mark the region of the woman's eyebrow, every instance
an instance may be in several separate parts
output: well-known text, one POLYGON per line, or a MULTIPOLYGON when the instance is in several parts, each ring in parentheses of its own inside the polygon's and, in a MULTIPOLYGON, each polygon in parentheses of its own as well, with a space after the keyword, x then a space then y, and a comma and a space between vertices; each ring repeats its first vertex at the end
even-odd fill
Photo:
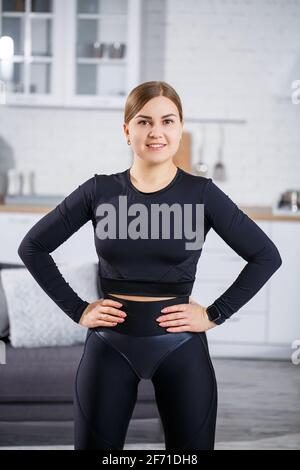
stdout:
MULTIPOLYGON (((136 119, 140 117, 140 118, 144 118, 151 119, 151 116, 142 115, 138 115, 137 117, 136 115, 136 119)), ((173 116, 178 117, 174 114, 173 113, 169 114, 162 116, 162 119, 170 116, 173 116)))

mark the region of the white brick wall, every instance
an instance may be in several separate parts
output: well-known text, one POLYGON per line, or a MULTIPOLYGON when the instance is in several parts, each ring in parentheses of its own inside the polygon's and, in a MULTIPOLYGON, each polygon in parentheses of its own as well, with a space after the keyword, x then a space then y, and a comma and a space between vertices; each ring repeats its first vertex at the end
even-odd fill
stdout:
MULTIPOLYGON (((173 85, 183 100, 184 117, 213 118, 242 118, 248 122, 244 125, 229 125, 225 127, 224 157, 229 179, 226 183, 216 183, 239 204, 271 204, 283 190, 300 187, 300 105, 293 105, 291 100, 278 99, 275 94, 279 91, 290 93, 288 87, 291 81, 300 77, 289 75, 300 58, 300 0, 234 0, 177 0, 161 1, 145 0, 143 8, 143 34, 141 55, 142 65, 142 81, 157 79, 162 79, 173 85)), ((0 107, 0 138, 10 147, 19 168, 36 170, 37 176, 37 191, 41 193, 67 193, 83 180, 95 173, 111 173, 123 170, 131 165, 131 155, 122 130, 123 113, 117 111, 8 108, 0 107)), ((217 125, 209 125, 207 129, 207 151, 206 155, 210 177, 216 159, 219 135, 217 125)), ((197 130, 199 126, 186 123, 185 130, 197 130)), ((193 161, 197 161, 196 142, 194 146, 193 161)))
MULTIPOLYGON (((281 91, 300 75, 289 78, 289 73, 296 62, 300 63, 300 1, 258 0, 229 1, 195 0, 169 0, 167 12, 167 47, 165 77, 179 92, 184 103, 185 114, 189 116, 208 117, 242 118, 247 120, 246 126, 225 126, 225 161, 228 165, 229 181, 219 185, 239 202, 247 204, 268 204, 273 202, 279 192, 292 187, 300 188, 300 106, 293 105, 290 100, 277 100, 275 93, 281 91)), ((212 126, 209 131, 211 136, 208 153, 208 162, 211 170, 216 158, 217 142, 217 126, 212 126)))

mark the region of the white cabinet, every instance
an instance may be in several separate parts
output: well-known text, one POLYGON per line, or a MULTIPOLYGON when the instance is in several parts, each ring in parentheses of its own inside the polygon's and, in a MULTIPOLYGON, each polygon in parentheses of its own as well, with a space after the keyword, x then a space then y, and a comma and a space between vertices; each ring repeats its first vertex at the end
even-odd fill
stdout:
POLYGON ((7 35, 13 38, 15 50, 14 54, 11 81, 0 68, 0 79, 5 85, 7 105, 42 105, 123 108, 127 93, 139 83, 140 71, 140 50, 141 0, 0 0, 0 36, 7 35))
POLYGON ((19 256, 18 257, 17 249, 26 232, 40 219, 41 215, 39 214, 15 213, 5 213, 0 213, 1 240, 0 238, 0 262, 3 263, 20 264, 22 263, 19 256))
MULTIPOLYGON (((203 247, 203 252, 198 262, 196 279, 191 297, 204 306, 208 306, 230 287, 246 264, 246 261, 234 252, 213 229, 208 234, 203 247)), ((219 341, 231 343, 248 342, 255 344, 266 342, 267 330, 268 296, 270 287, 267 282, 256 295, 227 321, 219 327, 208 331, 207 335, 212 342, 219 341)), ((271 222, 257 222, 261 229, 269 236, 271 231, 271 222)))
POLYGON ((135 0, 64 0, 65 6, 66 27, 68 32, 64 39, 66 48, 64 74, 65 79, 64 94, 64 105, 69 106, 77 106, 121 108, 124 106, 127 93, 139 83, 140 65, 139 61, 140 51, 140 30, 141 0, 135 0))
MULTIPOLYGON (((254 302, 255 297, 248 303, 253 302, 251 310, 246 310, 246 305, 237 312, 221 326, 208 331, 207 334, 211 341, 234 342, 248 341, 254 343, 264 342, 266 335, 266 293, 263 288, 258 294, 261 300, 254 302)), ((232 282, 221 283, 215 282, 207 283, 203 282, 195 285, 191 297, 204 306, 208 306, 226 290, 232 282)))
POLYGON ((98 259, 96 251, 94 244, 94 234, 92 222, 90 220, 76 232, 67 240, 55 250, 55 252, 59 258, 59 263, 76 263, 93 262, 97 263, 98 259))
POLYGON ((242 269, 244 264, 245 264, 244 260, 237 255, 232 252, 232 255, 229 251, 227 252, 213 252, 205 251, 205 244, 204 246, 203 252, 198 262, 197 277, 197 282, 201 283, 204 282, 211 282, 227 280, 230 281, 235 276, 237 276, 242 269))
MULTIPOLYGON (((300 271, 300 223, 296 221, 258 221, 257 223, 276 245, 282 258, 282 265, 252 299, 223 324, 208 331, 207 335, 210 341, 212 354, 235 357, 264 357, 290 359, 292 352, 292 341, 300 339, 300 291, 299 287, 300 271)), ((203 247, 203 261, 199 260, 196 279, 191 297, 204 306, 208 306, 228 288, 246 263, 214 232, 209 232, 208 237, 203 247)))
POLYGON ((300 223, 294 222, 277 221, 272 224, 272 238, 279 250, 282 258, 282 266, 273 276, 270 288, 270 301, 268 317, 268 342, 273 343, 287 343, 291 344, 294 340, 300 340, 300 223))
MULTIPOLYGON (((24 213, 2 212, 0 215, 0 263, 13 264, 23 264, 17 252, 19 244, 25 235, 36 222, 44 216, 44 214, 24 213)), ((89 221, 76 232, 67 240, 55 250, 51 254, 56 263, 62 264, 66 263, 97 262, 97 256, 94 244, 94 235, 92 223, 89 221)))
POLYGON ((207 332, 207 336, 211 342, 216 341, 234 343, 238 343, 242 342, 245 343, 260 344, 264 342, 266 338, 266 316, 257 314, 252 311, 251 315, 246 315, 240 311, 235 313, 234 315, 218 328, 217 327, 212 329, 207 332))
POLYGON ((0 79, 5 84, 6 98, 6 104, 35 105, 58 105, 62 104, 63 58, 61 51, 62 40, 64 33, 64 19, 62 13, 62 2, 58 0, 21 0, 17 1, 9 0, 0 0, 0 36, 10 36, 14 42, 14 55, 10 69, 1 64, 0 73, 0 79))

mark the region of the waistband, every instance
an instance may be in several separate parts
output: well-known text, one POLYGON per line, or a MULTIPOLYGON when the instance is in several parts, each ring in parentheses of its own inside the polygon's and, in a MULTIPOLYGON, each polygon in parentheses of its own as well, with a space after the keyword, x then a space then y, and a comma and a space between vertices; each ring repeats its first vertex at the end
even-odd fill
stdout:
POLYGON ((102 292, 118 292, 119 294, 130 295, 139 295, 141 291, 146 296, 152 296, 156 297, 163 296, 190 296, 192 291, 194 280, 190 281, 179 281, 173 282, 131 280, 123 279, 113 279, 101 276, 99 280, 102 292))
POLYGON ((103 298, 108 298, 115 300, 123 304, 121 308, 127 315, 124 322, 112 327, 97 327, 96 330, 108 331, 114 331, 125 334, 135 336, 146 336, 172 334, 172 332, 165 331, 167 327, 159 326, 156 318, 162 315, 161 309, 167 306, 185 303, 189 303, 189 296, 182 296, 171 299, 148 301, 138 301, 125 299, 111 294, 104 293, 103 298))

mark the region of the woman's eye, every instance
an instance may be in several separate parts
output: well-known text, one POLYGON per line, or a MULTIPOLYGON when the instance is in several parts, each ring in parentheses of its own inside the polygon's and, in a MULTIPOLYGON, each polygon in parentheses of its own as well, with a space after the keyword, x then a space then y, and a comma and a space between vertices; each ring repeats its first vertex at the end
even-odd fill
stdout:
MULTIPOLYGON (((144 123, 148 123, 148 121, 142 120, 144 121, 139 121, 139 124, 144 123)), ((173 122, 173 120, 168 119, 163 122, 173 122)))

